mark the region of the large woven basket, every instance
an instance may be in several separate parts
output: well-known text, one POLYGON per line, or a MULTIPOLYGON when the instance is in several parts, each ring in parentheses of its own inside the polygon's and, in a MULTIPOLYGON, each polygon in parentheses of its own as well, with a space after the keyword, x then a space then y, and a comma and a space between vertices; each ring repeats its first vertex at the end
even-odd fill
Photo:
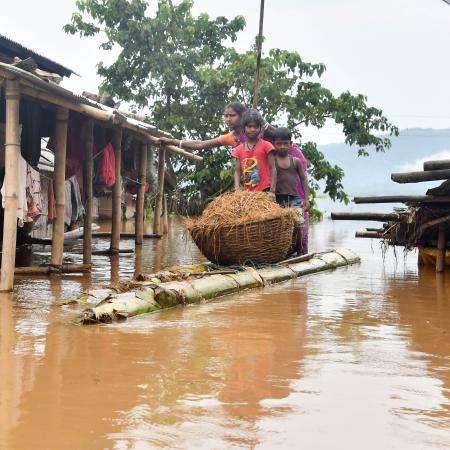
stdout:
POLYGON ((251 263, 276 263, 286 258, 292 244, 294 225, 295 221, 292 214, 287 211, 280 216, 275 218, 237 225, 214 228, 194 227, 190 229, 191 236, 203 254, 211 261, 217 264, 228 265, 251 263))

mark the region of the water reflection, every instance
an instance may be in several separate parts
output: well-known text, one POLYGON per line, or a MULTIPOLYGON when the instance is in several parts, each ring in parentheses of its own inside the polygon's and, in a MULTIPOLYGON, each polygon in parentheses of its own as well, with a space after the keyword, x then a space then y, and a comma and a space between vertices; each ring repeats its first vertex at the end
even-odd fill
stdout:
MULTIPOLYGON (((327 221, 313 227, 311 245, 316 251, 343 245, 354 249, 364 258, 361 265, 310 276, 278 286, 227 297, 222 300, 141 317, 113 326, 78 327, 68 323, 75 307, 59 305, 90 286, 130 277, 133 273, 157 270, 171 264, 183 264, 202 259, 192 244, 184 244, 180 223, 174 220, 169 235, 159 240, 148 240, 134 253, 116 257, 94 256, 93 274, 20 280, 14 295, 0 294, 0 448, 245 448, 320 448, 341 447, 359 449, 401 448, 416 449, 447 448, 450 441, 449 300, 450 274, 438 275, 426 268, 418 272, 414 255, 395 259, 389 251, 383 264, 379 247, 352 237, 359 224, 333 224, 327 221)), ((81 242, 71 249, 70 259, 81 262, 81 242)), ((109 248, 108 239, 95 239, 96 249, 109 248)), ((123 241, 121 248, 134 248, 133 240, 123 241)))

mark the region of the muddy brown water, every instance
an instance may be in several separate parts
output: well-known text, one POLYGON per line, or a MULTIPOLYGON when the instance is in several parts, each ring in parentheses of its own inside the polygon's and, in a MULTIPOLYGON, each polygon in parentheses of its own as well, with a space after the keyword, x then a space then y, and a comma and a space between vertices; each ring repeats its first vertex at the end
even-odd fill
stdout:
MULTIPOLYGON (((273 449, 439 449, 450 448, 450 273, 437 276, 432 269, 417 270, 416 255, 388 252, 384 260, 377 242, 353 239, 355 229, 362 229, 361 223, 333 223, 327 220, 311 228, 311 250, 324 250, 346 245, 362 257, 362 264, 314 275, 275 286, 230 296, 217 301, 141 316, 120 324, 84 327, 71 325, 66 321, 76 313, 78 306, 57 306, 90 286, 132 276, 136 270, 153 271, 172 264, 184 264, 203 259, 192 244, 184 244, 181 225, 174 220, 168 239, 146 240, 141 253, 117 257, 95 256, 92 275, 20 279, 13 295, 0 296, 0 449, 145 449, 162 448, 185 449, 273 449)), ((19 257, 39 261, 49 257, 49 247, 34 246, 34 254, 19 257)), ((70 258, 76 263, 81 260, 81 241, 71 248, 70 258)), ((108 239, 95 239, 96 249, 108 248, 108 239)), ((133 240, 123 240, 121 248, 133 248, 133 240)))

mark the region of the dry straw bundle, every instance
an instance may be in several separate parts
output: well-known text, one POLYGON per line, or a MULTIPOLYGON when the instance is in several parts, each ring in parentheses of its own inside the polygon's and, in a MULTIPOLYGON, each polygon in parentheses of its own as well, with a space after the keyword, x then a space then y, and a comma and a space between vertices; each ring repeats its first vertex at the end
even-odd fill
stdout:
POLYGON ((260 263, 275 263, 285 258, 292 244, 295 221, 298 217, 297 211, 280 207, 265 192, 245 192, 226 193, 218 197, 206 208, 201 217, 194 219, 187 219, 186 225, 193 239, 202 252, 209 260, 222 265, 243 264, 247 262, 260 263))

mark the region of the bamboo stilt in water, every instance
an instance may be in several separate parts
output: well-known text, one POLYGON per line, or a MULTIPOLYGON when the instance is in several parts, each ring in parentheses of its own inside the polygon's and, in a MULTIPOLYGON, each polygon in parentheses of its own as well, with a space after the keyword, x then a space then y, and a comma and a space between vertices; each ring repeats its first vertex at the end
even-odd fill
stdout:
POLYGON ((67 129, 69 113, 68 109, 58 108, 56 114, 56 126, 55 135, 56 139, 55 154, 54 177, 54 186, 56 206, 56 216, 53 223, 52 248, 51 263, 55 266, 61 266, 63 259, 64 231, 65 192, 65 175, 66 155, 67 129))
MULTIPOLYGON (((87 309, 73 321, 86 324, 103 322, 107 323, 117 320, 123 320, 130 317, 167 308, 214 298, 228 294, 287 280, 309 274, 357 263, 361 260, 350 251, 345 249, 338 250, 321 254, 307 261, 277 267, 272 266, 261 269, 245 268, 241 271, 233 274, 215 275, 191 280, 173 281, 165 283, 154 283, 150 286, 141 285, 137 288, 120 294, 112 294, 112 290, 98 290, 98 306, 87 309)), ((88 299, 95 299, 95 295, 92 291, 88 299)))
POLYGON ((120 244, 121 222, 121 170, 122 148, 122 129, 118 128, 114 133, 113 144, 115 156, 115 183, 113 187, 112 210, 112 228, 111 235, 110 254, 116 254, 119 252, 120 244))
POLYGON ((164 184, 165 158, 166 151, 164 147, 159 147, 158 168, 158 181, 155 205, 154 215, 153 234, 159 234, 161 229, 161 214, 163 202, 164 184))
POLYGON ((440 225, 438 231, 438 237, 437 248, 438 252, 436 260, 436 272, 443 272, 445 268, 445 264, 446 242, 446 232, 445 227, 444 225, 440 225))
POLYGON ((12 291, 14 283, 14 275, 16 248, 17 224, 18 192, 18 177, 20 146, 19 116, 20 96, 20 86, 16 80, 6 80, 6 113, 5 154, 5 198, 4 219, 2 249, 1 274, 0 291, 12 291))
POLYGON ((90 264, 92 260, 92 214, 93 192, 93 179, 94 175, 93 166, 93 127, 94 125, 92 120, 88 120, 85 125, 84 132, 84 184, 85 206, 83 245, 83 260, 84 264, 90 264))
POLYGON ((165 193, 164 198, 164 205, 163 224, 163 235, 168 234, 169 230, 168 214, 167 203, 167 196, 165 193))
POLYGON ((135 229, 135 241, 136 245, 142 245, 143 241, 144 221, 144 211, 145 189, 146 178, 147 158, 147 149, 148 145, 143 141, 140 145, 140 161, 138 181, 140 183, 138 189, 136 204, 135 229))

